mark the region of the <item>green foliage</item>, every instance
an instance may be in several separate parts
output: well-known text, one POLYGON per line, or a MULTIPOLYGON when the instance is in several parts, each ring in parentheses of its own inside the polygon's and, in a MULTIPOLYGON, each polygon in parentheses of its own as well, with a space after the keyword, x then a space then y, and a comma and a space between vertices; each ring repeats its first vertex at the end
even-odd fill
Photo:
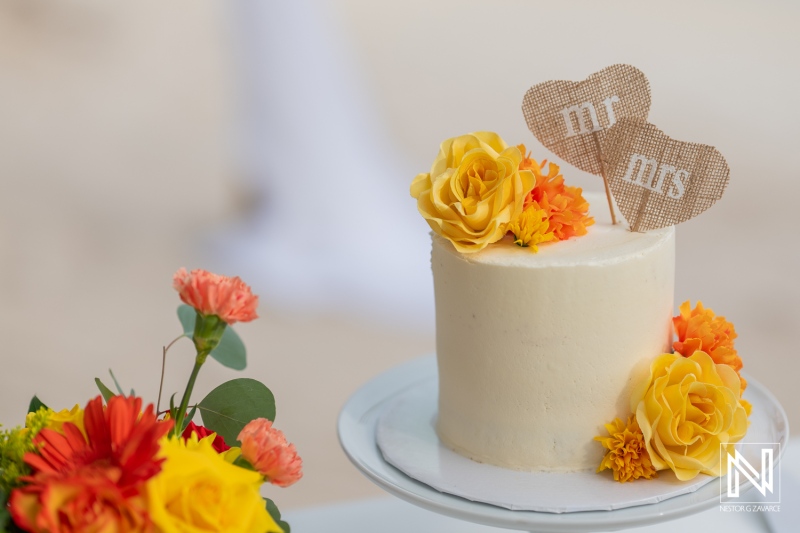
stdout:
POLYGON ((192 407, 192 408, 186 416, 182 423, 181 434, 183 433, 183 432, 192 420, 193 418, 196 413, 198 406, 196 405, 192 407))
POLYGON ((266 508, 271 517, 275 520, 278 525, 283 529, 284 533, 290 533, 290 527, 288 523, 281 520, 281 514, 277 506, 272 500, 268 498, 264 498, 266 504, 266 508))
POLYGON ((211 391, 198 405, 204 426, 222 436, 228 445, 234 446, 237 441, 237 437, 245 425, 256 418, 264 418, 274 421, 276 412, 274 396, 266 386, 255 380, 247 378, 241 378, 226 382, 211 391))
MULTIPOLYGON (((210 356, 218 361, 222 365, 235 370, 244 370, 246 367, 246 350, 243 342, 236 332, 229 325, 224 331, 218 345, 210 352, 210 356)), ((179 319, 182 325, 185 337, 193 338, 195 326, 197 316, 195 309, 187 305, 181 305, 177 311, 179 319)))
POLYGON ((193 336, 197 314, 194 308, 188 305, 180 305, 177 310, 178 317, 182 325, 184 334, 187 337, 191 339, 193 336))
POLYGON ((244 469, 252 471, 257 472, 254 466, 241 455, 239 454, 233 462, 234 465, 244 469))
POLYGON ((210 356, 226 367, 236 370, 244 370, 246 367, 246 350, 243 342, 236 332, 229 326, 225 330, 216 348, 210 352, 210 356))
POLYGON ((7 527, 10 521, 10 515, 8 511, 7 505, 8 497, 7 493, 0 487, 0 532, 6 533, 7 527))
POLYGON ((30 401, 28 409, 28 413, 34 413, 38 411, 42 408, 49 408, 35 395, 30 401))
POLYGON ((13 429, 0 431, 0 493, 10 494, 11 490, 18 486, 20 476, 30 475, 30 468, 24 463, 23 458, 25 453, 34 451, 33 439, 38 432, 46 423, 48 410, 42 409, 28 417, 32 422, 32 428, 17 427, 13 429))
POLYGON ((116 395, 106 386, 102 382, 99 378, 95 378, 95 381, 105 401, 108 402, 112 396, 116 395))
MULTIPOLYGON (((170 403, 169 401, 170 406, 169 411, 170 417, 172 420, 176 420, 177 412, 178 412, 174 400, 176 393, 173 393, 171 397, 170 398, 170 403)), ((175 428, 173 428, 173 431, 175 431, 175 428)))
POLYGON ((125 395, 119 383, 112 370, 109 367, 109 373, 115 385, 116 390, 117 388, 118 395, 122 396, 126 396, 125 395))

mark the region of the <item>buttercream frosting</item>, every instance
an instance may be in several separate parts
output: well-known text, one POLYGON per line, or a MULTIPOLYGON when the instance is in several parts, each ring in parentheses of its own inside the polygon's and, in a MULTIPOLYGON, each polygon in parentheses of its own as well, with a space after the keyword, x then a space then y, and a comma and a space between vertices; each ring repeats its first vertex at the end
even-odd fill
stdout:
POLYGON ((633 233, 624 224, 611 225, 604 196, 587 194, 596 221, 585 236, 540 245, 538 254, 516 246, 509 237, 474 254, 461 254, 445 239, 433 234, 432 263, 435 290, 439 379, 439 407, 436 432, 445 444, 471 459, 520 470, 569 471, 596 468, 603 453, 592 438, 601 433, 603 422, 628 415, 632 384, 646 377, 649 360, 669 348, 674 286, 674 228, 669 228, 643 233, 633 233))

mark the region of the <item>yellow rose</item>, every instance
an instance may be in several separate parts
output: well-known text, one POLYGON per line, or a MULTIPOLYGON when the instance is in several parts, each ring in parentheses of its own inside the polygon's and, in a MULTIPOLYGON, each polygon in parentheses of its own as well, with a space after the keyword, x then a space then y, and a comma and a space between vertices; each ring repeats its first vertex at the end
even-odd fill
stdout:
POLYGON ((501 239, 506 233, 507 225, 521 214, 525 197, 534 188, 535 178, 530 170, 519 171, 522 155, 517 147, 509 147, 497 134, 489 132, 477 132, 446 140, 442 145, 430 173, 418 175, 413 181, 410 189, 412 197, 417 198, 419 211, 426 220, 434 232, 450 240, 458 251, 464 253, 476 252, 501 239))
POLYGON ((35 433, 44 428, 52 429, 63 434, 63 427, 64 423, 69 422, 75 425, 86 436, 84 424, 84 412, 77 403, 72 409, 66 409, 56 412, 48 408, 42 407, 39 411, 28 413, 26 419, 26 429, 35 428, 35 433))
POLYGON ((693 479, 699 472, 715 476, 723 475, 727 466, 721 459, 721 448, 732 454, 734 444, 743 438, 748 427, 749 404, 740 401, 740 381, 736 372, 728 365, 715 363, 706 352, 698 351, 688 358, 678 354, 662 354, 651 364, 650 380, 641 384, 632 396, 631 405, 643 434, 651 461, 657 470, 672 469, 680 480, 693 479))
POLYGON ((73 424, 86 436, 84 425, 84 413, 80 406, 77 403, 71 410, 63 409, 58 412, 52 412, 49 417, 47 427, 62 433, 63 424, 69 422, 73 424))
POLYGON ((161 441, 160 456, 166 459, 159 474, 149 480, 147 484, 148 510, 158 533, 191 533, 195 532, 246 533, 284 533, 267 511, 259 490, 263 480, 260 474, 231 464, 213 449, 213 435, 198 441, 194 434, 186 443, 182 438, 166 438, 161 441))

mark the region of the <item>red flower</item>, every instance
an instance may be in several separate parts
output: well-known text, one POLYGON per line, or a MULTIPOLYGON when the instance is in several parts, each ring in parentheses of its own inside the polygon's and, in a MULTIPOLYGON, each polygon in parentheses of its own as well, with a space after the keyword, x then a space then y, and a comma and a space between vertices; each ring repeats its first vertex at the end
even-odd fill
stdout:
POLYGON ((21 528, 34 532, 142 531, 150 523, 143 501, 144 482, 160 472, 163 459, 155 459, 159 448, 158 441, 172 428, 172 421, 158 421, 151 403, 143 413, 141 398, 116 396, 111 398, 105 410, 100 396, 87 403, 84 413, 86 438, 73 423, 64 423, 63 434, 50 429, 44 429, 33 439, 39 453, 27 453, 23 458, 35 473, 21 480, 29 484, 12 492, 9 504, 13 519, 21 528))
POLYGON ((15 490, 11 497, 11 511, 15 523, 24 530, 36 533, 90 533, 111 531, 121 533, 135 533, 152 531, 152 524, 147 509, 144 495, 128 496, 113 480, 114 471, 106 468, 84 467, 73 473, 62 477, 55 477, 15 490))
POLYGON ((230 325, 236 322, 247 322, 258 318, 256 311, 258 303, 258 297, 252 294, 250 287, 243 282, 239 277, 232 278, 211 273, 204 270, 194 270, 187 274, 186 268, 180 268, 173 277, 173 286, 179 292, 181 300, 194 308, 202 315, 216 315, 223 321, 230 325))
POLYGON ((211 435, 215 435, 215 437, 212 446, 217 453, 222 453, 232 448, 226 444, 223 437, 209 430, 203 426, 199 426, 192 422, 189 423, 181 436, 185 439, 189 439, 192 434, 196 434, 199 441, 200 440, 211 435))

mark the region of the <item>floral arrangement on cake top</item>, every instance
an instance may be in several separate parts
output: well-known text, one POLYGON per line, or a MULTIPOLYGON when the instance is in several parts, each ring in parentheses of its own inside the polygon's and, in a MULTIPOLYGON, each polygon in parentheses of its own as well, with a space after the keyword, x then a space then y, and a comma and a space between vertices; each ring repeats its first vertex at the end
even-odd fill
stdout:
POLYGON ((693 310, 688 300, 680 306, 680 314, 672 319, 678 340, 673 343, 674 352, 660 355, 651 363, 649 377, 635 385, 630 402, 632 413, 627 422, 617 419, 604 426, 608 434, 595 437, 607 451, 597 471, 612 470, 615 481, 623 482, 657 477, 657 471, 671 469, 679 480, 690 480, 702 473, 713 476, 724 475, 728 463, 720 460, 723 449, 732 455, 734 444, 744 437, 748 429, 751 406, 742 396, 747 383, 739 374, 742 362, 733 345, 736 334, 732 324, 698 302, 693 310))
POLYGON ((23 427, 0 431, 0 532, 65 533, 173 533, 195 531, 230 533, 290 533, 273 500, 262 498, 260 490, 264 482, 285 488, 302 478, 302 462, 294 447, 272 423, 275 418, 274 396, 264 384, 248 378, 230 380, 211 391, 201 402, 191 402, 196 377, 209 356, 228 368, 243 369, 247 360, 244 345, 230 325, 257 319, 258 298, 243 281, 198 270, 179 269, 172 281, 184 304, 177 309, 184 332, 163 349, 161 385, 156 406, 145 402, 132 391, 126 395, 112 372, 116 393, 96 378, 101 394, 81 406, 55 411, 34 395, 23 427), (184 337, 191 339, 196 351, 195 364, 179 405, 171 397, 169 409, 160 410, 165 358, 170 347, 184 337), (204 425, 197 425, 192 418, 199 412, 204 425))
POLYGON ((508 146, 500 136, 492 132, 476 132, 446 140, 442 144, 430 172, 417 175, 410 187, 411 196, 417 199, 419 211, 434 232, 450 241, 460 253, 475 253, 511 234, 516 244, 537 253, 539 244, 587 234, 587 228, 595 222, 588 214, 589 205, 583 197, 581 188, 566 186, 557 166, 550 162, 547 174, 529 154, 525 155, 525 145, 508 146))

